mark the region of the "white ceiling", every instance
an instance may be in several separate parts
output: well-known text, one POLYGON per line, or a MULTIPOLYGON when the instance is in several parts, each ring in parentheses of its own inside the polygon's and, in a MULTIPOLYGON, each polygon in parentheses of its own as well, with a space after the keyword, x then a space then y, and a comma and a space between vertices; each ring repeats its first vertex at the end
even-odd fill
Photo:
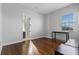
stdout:
POLYGON ((70 5, 70 3, 23 3, 22 5, 29 9, 42 14, 47 14, 56 10, 64 7, 70 5))

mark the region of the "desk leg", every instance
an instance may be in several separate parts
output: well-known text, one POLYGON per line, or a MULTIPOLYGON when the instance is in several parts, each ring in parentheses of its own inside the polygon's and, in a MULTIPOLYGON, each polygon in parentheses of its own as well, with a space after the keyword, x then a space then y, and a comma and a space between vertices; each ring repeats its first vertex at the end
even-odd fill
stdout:
POLYGON ((54 39, 56 42, 56 33, 54 33, 54 39))
POLYGON ((66 43, 69 39, 69 33, 66 33, 66 43))
POLYGON ((66 32, 66 43, 68 38, 67 34, 66 32))
POLYGON ((52 33, 52 41, 54 39, 53 32, 52 33))
POLYGON ((69 39, 69 33, 67 33, 68 39, 67 37, 67 42, 69 39))

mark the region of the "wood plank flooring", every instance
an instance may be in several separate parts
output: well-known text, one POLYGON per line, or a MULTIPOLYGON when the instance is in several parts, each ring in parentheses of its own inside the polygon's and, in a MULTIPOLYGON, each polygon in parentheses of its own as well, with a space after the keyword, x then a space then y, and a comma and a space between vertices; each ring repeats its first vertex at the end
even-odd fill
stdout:
POLYGON ((23 42, 18 43, 9 45, 3 47, 2 50, 1 55, 21 55, 22 53, 22 48, 23 42))
MULTIPOLYGON (((46 38, 38 38, 40 39, 31 40, 28 48, 30 49, 28 51, 27 49, 28 53, 28 55, 55 55, 55 51, 57 47, 61 44, 61 41, 57 41, 46 38)), ((25 48, 23 51, 23 49, 25 42, 21 42, 21 43, 14 44, 6 46, 3 47, 2 52, 1 54, 4 55, 24 55, 23 52, 26 52, 26 50, 25 48)), ((25 56, 26 55, 27 55, 26 53, 25 56)))
POLYGON ((37 55, 37 54, 44 55, 54 55, 55 53, 56 48, 61 44, 61 41, 57 41, 46 38, 39 38, 41 39, 33 40, 32 39, 32 43, 35 48, 34 49, 34 54, 37 55))

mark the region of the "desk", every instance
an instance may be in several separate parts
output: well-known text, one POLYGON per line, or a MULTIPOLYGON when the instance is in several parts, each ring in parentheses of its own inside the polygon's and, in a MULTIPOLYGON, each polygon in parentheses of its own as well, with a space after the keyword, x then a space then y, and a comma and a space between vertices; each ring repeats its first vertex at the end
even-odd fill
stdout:
POLYGON ((63 31, 53 31, 52 34, 52 39, 55 39, 56 41, 56 34, 58 33, 62 34, 66 34, 66 43, 69 39, 69 32, 63 31))

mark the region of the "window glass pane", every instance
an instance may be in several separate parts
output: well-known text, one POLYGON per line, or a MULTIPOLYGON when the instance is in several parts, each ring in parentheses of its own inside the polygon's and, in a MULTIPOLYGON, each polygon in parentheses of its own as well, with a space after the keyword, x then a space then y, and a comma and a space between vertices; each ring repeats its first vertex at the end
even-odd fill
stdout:
POLYGON ((72 13, 62 16, 61 20, 62 30, 73 30, 73 25, 74 21, 73 17, 73 13, 72 13))

